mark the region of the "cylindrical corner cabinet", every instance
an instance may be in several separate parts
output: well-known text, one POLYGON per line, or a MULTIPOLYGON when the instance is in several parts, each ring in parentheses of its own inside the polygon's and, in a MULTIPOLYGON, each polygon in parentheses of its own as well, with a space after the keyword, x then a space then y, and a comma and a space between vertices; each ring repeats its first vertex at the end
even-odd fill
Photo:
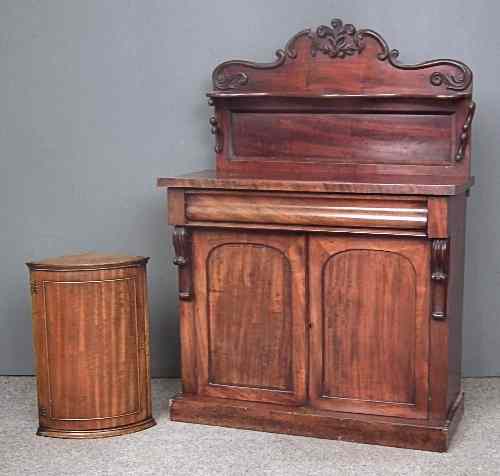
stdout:
POLYGON ((30 270, 30 288, 32 293, 34 346, 36 356, 39 418, 38 435, 66 438, 93 438, 120 435, 137 431, 153 426, 149 365, 149 327, 146 268, 148 258, 87 253, 27 263, 30 270))

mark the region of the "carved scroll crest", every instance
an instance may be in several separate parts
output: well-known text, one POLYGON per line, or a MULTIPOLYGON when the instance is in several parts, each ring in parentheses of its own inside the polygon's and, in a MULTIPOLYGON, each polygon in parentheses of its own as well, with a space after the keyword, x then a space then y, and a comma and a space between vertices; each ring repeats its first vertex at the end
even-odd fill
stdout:
POLYGON ((243 72, 229 73, 224 69, 232 65, 247 66, 253 69, 261 70, 272 69, 276 68, 284 64, 287 58, 294 59, 298 56, 294 46, 295 41, 300 37, 309 35, 311 31, 309 28, 298 33, 291 38, 283 49, 278 49, 275 54, 277 58, 274 62, 266 63, 259 63, 241 60, 233 60, 222 63, 215 68, 212 75, 213 84, 215 89, 223 90, 226 89, 238 89, 248 83, 249 78, 247 74, 243 72))
POLYGON ((450 66, 457 70, 455 74, 441 72, 437 71, 432 73, 429 78, 429 82, 434 86, 446 85, 446 89, 454 91, 463 91, 469 88, 472 81, 472 72, 468 66, 461 62, 449 59, 440 59, 428 61, 416 64, 401 64, 398 59, 400 52, 396 49, 390 49, 387 43, 383 37, 375 31, 368 29, 364 29, 359 32, 360 38, 371 37, 377 40, 383 50, 377 54, 377 58, 381 61, 388 61, 394 68, 405 70, 417 70, 441 66, 450 66))
POLYGON ((311 54, 314 58, 320 52, 334 59, 344 59, 364 52, 366 38, 371 38, 377 41, 380 46, 381 50, 376 56, 378 60, 387 62, 395 68, 405 70, 416 70, 444 66, 446 71, 433 71, 429 76, 430 84, 437 87, 444 85, 449 91, 466 91, 472 83, 472 72, 466 65, 458 61, 447 59, 440 59, 409 65, 403 64, 398 61, 399 51, 395 49, 390 49, 387 43, 381 35, 370 29, 357 30, 353 24, 345 24, 339 19, 332 19, 330 26, 322 25, 314 31, 310 29, 303 30, 292 37, 284 48, 276 51, 277 58, 274 62, 266 63, 259 63, 248 61, 233 60, 222 63, 215 68, 212 77, 214 88, 218 90, 238 90, 246 88, 250 80, 249 70, 267 70, 277 68, 284 64, 287 60, 294 60, 297 56, 295 45, 296 40, 302 37, 307 37, 311 43, 311 54), (244 67, 243 71, 236 70, 240 67, 244 67))

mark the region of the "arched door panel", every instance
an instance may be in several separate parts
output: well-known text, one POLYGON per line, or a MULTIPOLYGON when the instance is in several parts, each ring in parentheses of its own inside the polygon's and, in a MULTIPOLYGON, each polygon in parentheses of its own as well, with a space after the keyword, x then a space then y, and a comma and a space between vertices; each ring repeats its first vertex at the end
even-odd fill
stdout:
POLYGON ((305 342, 305 241, 304 236, 267 233, 211 231, 195 231, 194 236, 194 257, 199 272, 194 276, 195 291, 198 356, 198 381, 200 393, 209 396, 289 404, 297 404, 305 400, 305 342))
POLYGON ((429 250, 427 242, 421 239, 344 237, 329 238, 320 235, 311 237, 309 270, 311 286, 311 348, 317 350, 311 353, 311 380, 310 397, 314 406, 325 409, 363 413, 422 418, 427 417, 428 386, 429 302, 427 281, 429 277, 429 250))

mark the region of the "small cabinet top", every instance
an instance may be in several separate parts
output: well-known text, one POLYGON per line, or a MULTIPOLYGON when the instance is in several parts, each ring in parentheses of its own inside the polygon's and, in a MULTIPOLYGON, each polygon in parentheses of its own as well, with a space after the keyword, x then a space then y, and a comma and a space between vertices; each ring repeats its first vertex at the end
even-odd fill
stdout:
POLYGON ((90 268, 118 268, 128 266, 145 264, 149 258, 140 256, 131 256, 116 254, 106 254, 91 252, 55 257, 38 261, 34 261, 26 263, 29 269, 34 270, 86 270, 90 268))

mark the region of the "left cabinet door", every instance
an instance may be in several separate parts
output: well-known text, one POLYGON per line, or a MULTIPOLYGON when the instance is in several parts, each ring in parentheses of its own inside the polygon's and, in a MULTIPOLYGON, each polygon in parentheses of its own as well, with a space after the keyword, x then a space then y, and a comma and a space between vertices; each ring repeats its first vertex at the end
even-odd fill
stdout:
POLYGON ((193 262, 194 295, 197 347, 198 392, 207 396, 294 405, 300 404, 305 400, 306 378, 305 236, 297 234, 202 230, 193 231, 193 262))

